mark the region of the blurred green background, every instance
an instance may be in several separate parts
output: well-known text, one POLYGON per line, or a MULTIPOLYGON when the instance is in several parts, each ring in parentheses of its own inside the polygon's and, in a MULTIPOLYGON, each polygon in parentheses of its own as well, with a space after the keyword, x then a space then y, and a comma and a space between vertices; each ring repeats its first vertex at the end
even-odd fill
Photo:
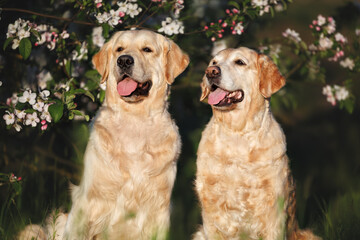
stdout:
MULTIPOLYGON (((301 228, 310 228, 325 239, 360 239, 360 112, 358 99, 353 115, 330 105, 321 93, 323 85, 310 81, 305 81, 295 74, 288 81, 286 88, 272 98, 272 110, 285 132, 292 171, 297 185, 297 217, 301 228)), ((28 223, 43 223, 47 215, 55 208, 61 208, 68 212, 70 205, 69 183, 78 184, 81 176, 83 155, 89 134, 87 122, 75 121, 58 124, 41 134, 29 128, 19 133, 7 130, 4 121, 0 119, 0 173, 13 174, 23 177, 19 186, 14 184, 0 184, 0 239, 13 239, 16 233, 28 223)), ((189 239, 202 221, 198 202, 194 190, 194 179, 196 168, 196 152, 201 133, 211 116, 211 110, 209 106, 199 101, 200 93, 200 80, 211 56, 212 42, 203 33, 179 36, 174 40, 190 55, 191 63, 187 70, 176 80, 172 88, 169 110, 179 127, 183 143, 181 155, 178 162, 178 171, 173 193, 170 239, 179 240, 189 239)), ((359 28, 360 5, 359 1, 324 0, 295 0, 284 13, 277 13, 275 17, 264 16, 251 24, 243 37, 229 39, 229 47, 246 46, 255 48, 266 38, 280 38, 283 31, 287 28, 296 29, 304 40, 312 39, 308 26, 317 15, 334 16, 337 23, 337 30, 347 35, 356 23, 359 28)), ((21 87, 20 82, 31 80, 29 66, 20 61, 13 50, 1 51, 1 74, 0 101, 3 102, 21 87)), ((187 29, 198 28, 207 21, 214 21, 225 14, 218 8, 226 5, 225 1, 200 1, 185 1, 186 8, 182 16, 190 16, 185 25, 187 29), (195 17, 198 11, 203 11, 203 18, 195 17)), ((39 12, 50 12, 54 6, 48 1, 31 0, 27 1, 0 1, 1 6, 29 9, 39 12)), ((30 15, 15 14, 10 12, 2 12, 0 24, 0 47, 4 42, 8 24, 20 17, 30 19, 30 15)), ((326 68, 326 78, 329 83, 337 82, 344 76, 339 67, 335 67, 335 63, 324 63, 326 68)), ((360 97, 359 76, 354 76, 353 94, 360 97)), ((73 25, 72 30, 81 31, 88 35, 92 30, 85 30, 73 25)), ((60 8, 59 12, 66 11, 66 7, 60 8)))

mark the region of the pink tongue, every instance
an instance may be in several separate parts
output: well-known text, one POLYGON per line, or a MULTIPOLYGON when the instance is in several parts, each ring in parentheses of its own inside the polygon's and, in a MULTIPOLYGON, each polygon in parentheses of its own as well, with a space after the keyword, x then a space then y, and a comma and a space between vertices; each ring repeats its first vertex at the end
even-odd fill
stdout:
POLYGON ((118 83, 117 88, 117 92, 118 90, 119 95, 123 96, 127 96, 129 95, 136 90, 138 83, 129 77, 126 78, 118 83))
POLYGON ((209 94, 208 101, 209 104, 212 105, 218 104, 221 100, 225 98, 225 96, 230 92, 225 91, 220 88, 217 88, 217 89, 209 94))

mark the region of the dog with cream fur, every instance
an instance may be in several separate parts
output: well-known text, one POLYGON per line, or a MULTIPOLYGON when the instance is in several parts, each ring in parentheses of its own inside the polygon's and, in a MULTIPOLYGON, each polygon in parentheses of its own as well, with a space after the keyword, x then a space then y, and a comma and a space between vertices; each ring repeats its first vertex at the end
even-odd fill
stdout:
POLYGON ((285 80, 274 63, 266 56, 244 47, 236 49, 226 49, 220 52, 211 60, 201 85, 202 89, 201 101, 208 97, 208 102, 212 107, 213 115, 202 134, 197 156, 196 190, 201 204, 203 224, 194 236, 196 240, 209 239, 261 239, 266 240, 289 239, 319 239, 309 231, 300 231, 295 220, 295 190, 291 174, 289 169, 285 138, 281 128, 274 118, 270 110, 270 97, 285 85, 285 80))
MULTIPOLYGON (((170 86, 178 75, 184 71, 189 62, 188 56, 172 41, 159 34, 146 30, 118 31, 101 49, 93 58, 94 65, 102 77, 102 82, 106 82, 106 93, 104 102, 93 121, 93 125, 84 158, 84 171, 80 186, 72 186, 72 207, 69 215, 61 214, 52 225, 48 224, 48 231, 44 234, 38 232, 38 236, 47 235, 51 239, 85 240, 92 239, 122 240, 127 239, 166 239, 170 220, 170 198, 176 174, 176 163, 180 150, 181 143, 178 129, 167 110, 167 100, 170 86)), ((21 239, 32 239, 23 230, 21 239)), ((31 224, 34 228, 28 231, 39 228, 31 224)))

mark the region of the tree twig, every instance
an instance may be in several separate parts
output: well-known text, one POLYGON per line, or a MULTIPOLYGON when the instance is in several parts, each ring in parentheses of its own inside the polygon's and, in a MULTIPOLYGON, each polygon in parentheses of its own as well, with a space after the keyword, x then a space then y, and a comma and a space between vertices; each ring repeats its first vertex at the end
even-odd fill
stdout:
POLYGON ((72 22, 78 24, 88 25, 92 26, 96 26, 96 24, 88 22, 80 21, 67 18, 60 17, 52 15, 44 14, 28 10, 24 9, 12 8, 1 8, 3 12, 4 11, 8 11, 21 12, 35 15, 43 17, 55 19, 63 21, 72 22))

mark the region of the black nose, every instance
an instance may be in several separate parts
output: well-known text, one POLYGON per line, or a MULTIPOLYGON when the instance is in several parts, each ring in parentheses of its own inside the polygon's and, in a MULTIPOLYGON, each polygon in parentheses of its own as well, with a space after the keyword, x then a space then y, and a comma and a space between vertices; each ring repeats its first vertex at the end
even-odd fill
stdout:
POLYGON ((132 56, 128 55, 123 55, 121 56, 117 59, 117 63, 120 68, 124 70, 128 69, 132 66, 134 65, 134 60, 132 56))

